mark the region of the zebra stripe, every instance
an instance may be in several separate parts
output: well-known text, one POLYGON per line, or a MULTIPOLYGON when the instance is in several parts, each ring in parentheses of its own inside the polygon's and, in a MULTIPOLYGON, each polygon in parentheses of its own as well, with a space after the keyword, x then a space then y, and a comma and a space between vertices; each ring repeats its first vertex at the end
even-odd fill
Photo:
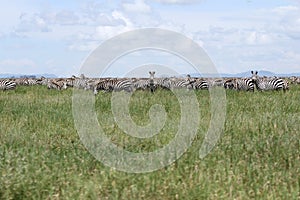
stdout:
POLYGON ((279 78, 273 78, 267 79, 269 78, 264 78, 260 77, 256 74, 258 74, 257 70, 255 73, 252 71, 251 70, 252 75, 252 79, 254 82, 257 89, 257 90, 261 91, 274 90, 284 90, 288 89, 288 85, 283 79, 279 78))
POLYGON ((172 78, 170 81, 170 88, 173 89, 177 89, 184 88, 189 89, 193 88, 193 85, 192 85, 196 80, 189 77, 185 78, 187 79, 176 79, 172 78))
POLYGON ((171 88, 171 80, 168 78, 157 78, 159 79, 155 79, 154 81, 156 85, 156 87, 160 87, 161 88, 170 90, 171 88))
POLYGON ((254 92, 254 89, 255 85, 252 79, 247 79, 249 78, 244 79, 245 78, 241 79, 235 79, 234 88, 239 91, 241 90, 246 91, 250 91, 254 92))
POLYGON ((142 89, 140 90, 145 90, 149 87, 149 83, 150 84, 148 79, 136 79, 138 80, 134 80, 132 81, 134 89, 137 90, 142 89))
POLYGON ((99 90, 103 90, 107 92, 114 91, 121 91, 123 90, 128 92, 132 92, 133 90, 133 85, 131 81, 127 79, 108 79, 110 80, 106 80, 98 82, 94 89, 94 93, 95 95, 97 94, 99 90))
POLYGON ((55 89, 60 90, 68 88, 66 86, 66 82, 62 80, 50 80, 47 85, 47 88, 50 89, 55 89))
POLYGON ((16 83, 14 81, 8 80, 0 80, 0 90, 14 90, 16 87, 16 83))
POLYGON ((209 89, 209 83, 206 81, 201 79, 197 79, 193 84, 192 82, 193 88, 194 89, 198 90, 201 89, 199 90, 204 89, 209 89))
POLYGON ((224 84, 224 88, 227 89, 234 89, 235 88, 235 84, 233 79, 229 79, 225 81, 224 84))

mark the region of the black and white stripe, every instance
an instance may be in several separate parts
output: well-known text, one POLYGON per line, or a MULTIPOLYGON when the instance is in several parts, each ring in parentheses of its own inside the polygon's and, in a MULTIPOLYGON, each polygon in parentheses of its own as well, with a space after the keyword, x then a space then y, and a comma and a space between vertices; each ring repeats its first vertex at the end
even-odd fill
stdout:
POLYGON ((6 79, 4 80, 0 80, 0 90, 14 90, 16 87, 16 83, 13 81, 6 79))
POLYGON ((193 83, 197 81, 196 80, 195 78, 191 78, 188 74, 187 78, 171 78, 170 81, 170 89, 182 89, 184 88, 189 89, 193 89, 193 83))
POLYGON ((243 90, 244 91, 250 91, 254 92, 255 85, 252 79, 248 78, 242 78, 240 79, 235 79, 234 82, 234 89, 238 90, 239 91, 243 90))
POLYGON ((251 70, 252 78, 252 79, 257 89, 257 90, 261 91, 274 90, 284 90, 288 89, 288 83, 286 83, 283 79, 274 77, 275 78, 266 78, 260 77, 256 74, 258 74, 257 70, 255 73, 252 71, 251 70))
POLYGON ((94 93, 95 95, 101 90, 108 92, 113 91, 121 91, 123 90, 128 92, 132 92, 134 88, 133 89, 133 85, 131 81, 127 79, 107 79, 109 80, 104 80, 97 83, 94 89, 94 93))
POLYGON ((209 89, 209 83, 205 80, 198 78, 193 84, 192 82, 193 88, 193 89, 198 90, 209 89))
POLYGON ((146 90, 149 86, 149 79, 142 78, 140 79, 135 78, 133 79, 132 80, 133 86, 135 90, 146 90))

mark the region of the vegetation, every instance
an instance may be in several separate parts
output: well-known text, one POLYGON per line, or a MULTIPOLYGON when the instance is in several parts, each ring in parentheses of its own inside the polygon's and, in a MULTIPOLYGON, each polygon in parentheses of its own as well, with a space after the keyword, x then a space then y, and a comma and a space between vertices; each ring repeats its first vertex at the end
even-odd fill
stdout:
MULTIPOLYGON (((199 150, 210 121, 210 101, 208 91, 196 91, 201 113, 201 119, 198 133, 189 150, 178 160, 171 165, 151 173, 134 174, 117 171, 110 168, 95 159, 84 147, 76 131, 72 114, 72 90, 59 91, 55 90, 47 90, 44 86, 18 87, 13 91, 0 91, 0 199, 234 199, 297 199, 300 195, 300 87, 293 85, 288 92, 245 92, 227 91, 227 111, 225 129, 222 137, 212 152, 202 160, 199 159, 199 150)), ((137 124, 142 125, 149 123, 148 111, 152 104, 163 104, 168 115, 166 123, 160 134, 150 139, 137 139, 124 134, 118 127, 114 120, 110 107, 111 93, 99 93, 95 105, 99 122, 112 141, 119 146, 129 151, 136 152, 149 152, 162 147, 172 140, 177 130, 180 117, 180 108, 178 100, 170 91, 159 90, 152 94, 148 91, 139 91, 133 94, 129 105, 132 118, 137 124)))

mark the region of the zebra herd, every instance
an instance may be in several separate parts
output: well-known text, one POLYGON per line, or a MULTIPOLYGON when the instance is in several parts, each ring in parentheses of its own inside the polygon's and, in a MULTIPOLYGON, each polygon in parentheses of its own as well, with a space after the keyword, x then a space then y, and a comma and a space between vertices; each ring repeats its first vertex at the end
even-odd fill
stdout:
POLYGON ((35 85, 44 85, 49 89, 63 90, 71 87, 86 90, 91 90, 96 95, 100 91, 104 91, 108 92, 113 91, 119 91, 123 90, 128 92, 132 92, 138 90, 149 90, 154 93, 156 89, 161 88, 170 90, 183 88, 189 90, 198 90, 209 89, 215 87, 224 87, 225 89, 241 91, 250 91, 254 92, 255 89, 259 91, 274 90, 281 90, 285 91, 289 89, 289 84, 300 84, 300 77, 290 77, 286 78, 270 77, 259 77, 257 71, 251 71, 251 77, 245 78, 195 78, 188 75, 184 78, 179 77, 161 78, 155 78, 155 71, 149 71, 150 78, 88 78, 83 75, 79 77, 73 76, 69 78, 47 78, 43 77, 39 78, 28 78, 6 79, 0 79, 0 90, 13 90, 19 85, 24 85, 28 86, 35 85))

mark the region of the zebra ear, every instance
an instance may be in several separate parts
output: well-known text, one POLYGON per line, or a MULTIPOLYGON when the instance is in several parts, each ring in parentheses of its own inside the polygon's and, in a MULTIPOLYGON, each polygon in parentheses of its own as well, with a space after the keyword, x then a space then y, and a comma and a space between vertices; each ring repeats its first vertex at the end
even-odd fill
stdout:
POLYGON ((154 74, 155 74, 155 71, 151 72, 154 74))
POLYGON ((253 71, 251 71, 251 74, 253 74, 253 71))
POLYGON ((258 72, 258 71, 256 71, 255 73, 257 76, 258 72))
POLYGON ((149 71, 150 76, 151 75, 151 71, 149 71))

